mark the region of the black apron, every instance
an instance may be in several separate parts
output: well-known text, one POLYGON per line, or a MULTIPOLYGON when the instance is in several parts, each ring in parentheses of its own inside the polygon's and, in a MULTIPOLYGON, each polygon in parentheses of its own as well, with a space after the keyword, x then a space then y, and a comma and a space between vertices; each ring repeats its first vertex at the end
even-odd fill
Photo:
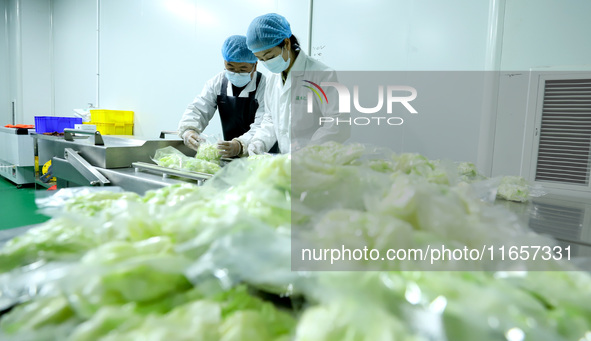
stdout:
MULTIPOLYGON (((222 82, 220 95, 217 96, 217 104, 221 122, 224 140, 229 141, 242 135, 250 130, 250 126, 254 121, 259 105, 258 100, 255 99, 256 90, 249 93, 248 97, 230 96, 227 95, 228 79, 224 76, 222 82)), ((256 71, 256 89, 258 89, 261 78, 261 73, 256 71)), ((278 153, 277 142, 269 152, 272 153, 278 153)))

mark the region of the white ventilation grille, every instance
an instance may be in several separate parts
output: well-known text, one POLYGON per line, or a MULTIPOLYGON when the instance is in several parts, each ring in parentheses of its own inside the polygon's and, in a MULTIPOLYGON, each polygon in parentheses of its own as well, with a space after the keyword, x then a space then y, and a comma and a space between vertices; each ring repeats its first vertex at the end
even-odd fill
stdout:
POLYGON ((536 232, 542 234, 548 234, 557 239, 569 242, 579 242, 581 241, 585 215, 585 209, 577 207, 559 205, 535 200, 531 200, 531 210, 529 220, 529 226, 536 232))
POLYGON ((571 79, 567 80, 546 80, 545 85, 536 174, 535 181, 547 181, 578 185, 588 185, 591 157, 590 153, 591 137, 591 79, 571 79))

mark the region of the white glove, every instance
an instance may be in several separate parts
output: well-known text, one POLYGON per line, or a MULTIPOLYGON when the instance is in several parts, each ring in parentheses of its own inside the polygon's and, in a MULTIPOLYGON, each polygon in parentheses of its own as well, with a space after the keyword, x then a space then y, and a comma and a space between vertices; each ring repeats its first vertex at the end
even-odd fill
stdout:
POLYGON ((254 140, 249 144, 247 149, 248 151, 249 156, 263 154, 266 150, 262 141, 258 140, 254 140))
POLYGON ((185 145, 190 148, 196 151, 198 151, 199 145, 205 141, 203 138, 201 138, 197 132, 193 130, 188 130, 183 133, 183 140, 185 145))
POLYGON ((234 139, 230 141, 222 141, 218 142, 217 147, 219 151, 221 156, 226 158, 233 157, 239 155, 242 151, 242 146, 240 142, 236 139, 234 139))

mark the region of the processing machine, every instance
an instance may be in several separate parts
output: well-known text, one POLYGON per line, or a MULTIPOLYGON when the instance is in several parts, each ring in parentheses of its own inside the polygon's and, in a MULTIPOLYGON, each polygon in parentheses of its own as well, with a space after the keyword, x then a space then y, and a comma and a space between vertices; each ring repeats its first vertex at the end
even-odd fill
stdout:
POLYGON ((157 150, 169 146, 174 147, 186 155, 191 156, 196 153, 184 145, 182 139, 166 139, 164 133, 158 138, 143 138, 132 136, 101 135, 99 131, 92 131, 69 129, 64 129, 64 136, 53 136, 31 133, 36 142, 40 165, 51 159, 52 169, 51 173, 57 180, 57 188, 84 186, 118 186, 125 190, 143 194, 148 190, 160 188, 172 184, 184 182, 193 182, 199 185, 212 176, 209 174, 178 170, 158 166, 151 160, 157 150))

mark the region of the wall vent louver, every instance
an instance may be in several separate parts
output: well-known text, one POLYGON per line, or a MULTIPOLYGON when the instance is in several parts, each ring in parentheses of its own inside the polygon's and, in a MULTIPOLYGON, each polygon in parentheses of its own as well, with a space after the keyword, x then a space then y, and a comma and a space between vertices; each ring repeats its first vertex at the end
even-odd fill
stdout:
POLYGON ((566 80, 545 80, 544 95, 535 181, 546 181, 576 185, 589 185, 589 176, 591 165, 591 79, 570 79, 566 80))

